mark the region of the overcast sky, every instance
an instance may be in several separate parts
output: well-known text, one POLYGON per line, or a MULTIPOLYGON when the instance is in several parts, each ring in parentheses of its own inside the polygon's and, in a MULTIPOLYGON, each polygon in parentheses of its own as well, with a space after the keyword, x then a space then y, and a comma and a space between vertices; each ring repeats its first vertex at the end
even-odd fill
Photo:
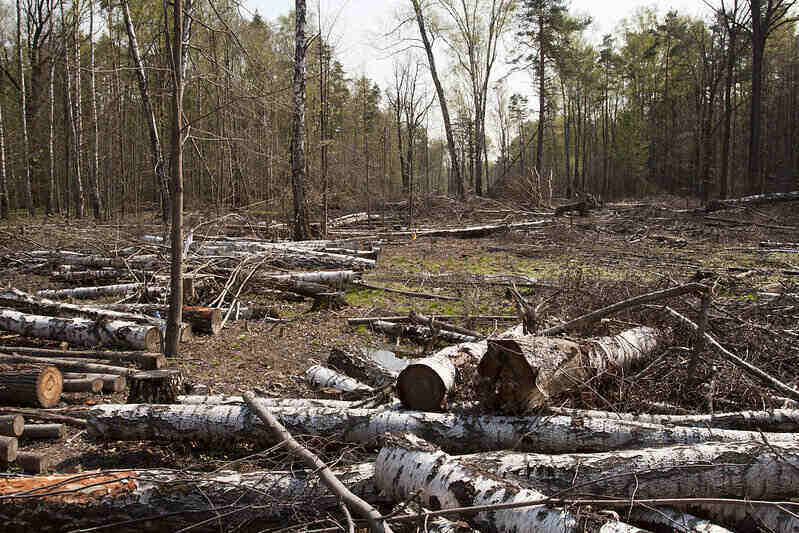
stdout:
MULTIPOLYGON (((385 39, 378 39, 396 20, 395 13, 401 7, 406 9, 409 4, 407 0, 308 0, 309 19, 315 20, 320 1, 324 28, 332 28, 330 40, 334 43, 336 56, 342 62, 349 76, 364 74, 376 81, 383 88, 388 87, 392 73, 392 59, 378 48, 385 45, 385 39)), ((631 15, 637 7, 652 6, 662 14, 673 8, 684 14, 696 16, 704 15, 709 10, 702 0, 662 0, 658 2, 639 0, 571 0, 571 12, 590 15, 594 21, 588 32, 597 41, 605 34, 613 32, 620 20, 631 15)), ((252 14, 256 9, 265 20, 273 20, 290 12, 294 6, 294 0, 244 0, 246 7, 252 14)), ((532 94, 528 75, 518 74, 509 81, 512 91, 532 94)), ((497 72, 501 72, 502 68, 498 63, 497 72)))

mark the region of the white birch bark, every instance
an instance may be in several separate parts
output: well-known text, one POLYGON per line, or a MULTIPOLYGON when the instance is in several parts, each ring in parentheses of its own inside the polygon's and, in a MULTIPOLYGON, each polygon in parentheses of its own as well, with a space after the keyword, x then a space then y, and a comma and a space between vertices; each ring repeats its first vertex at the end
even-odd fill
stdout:
POLYGON ((637 506, 630 510, 629 515, 630 520, 650 526, 661 526, 680 533, 732 533, 729 529, 716 525, 709 521, 675 509, 665 508, 653 508, 649 509, 637 506))
POLYGON ((749 498, 759 500, 787 498, 799 491, 799 441, 767 444, 757 440, 748 442, 708 443, 585 454, 551 455, 505 451, 481 453, 457 457, 465 464, 474 464, 501 475, 525 480, 547 494, 554 494, 572 488, 577 493, 589 493, 618 498, 689 498, 712 497, 737 498, 744 494, 749 498))
MULTIPOLYGON (((375 466, 375 485, 387 495, 397 500, 404 500, 418 494, 422 504, 434 509, 442 509, 538 500, 546 497, 539 492, 526 488, 512 481, 500 479, 460 463, 452 457, 413 435, 402 435, 389 438, 379 453, 375 466)), ((566 510, 541 505, 509 510, 497 510, 465 515, 461 517, 483 532, 490 533, 506 532, 511 533, 565 533, 577 530, 577 520, 566 510)))
POLYGON ((766 411, 746 411, 710 414, 680 415, 669 415, 641 413, 618 413, 607 411, 571 409, 567 408, 551 407, 550 412, 563 415, 618 420, 656 424, 746 430, 762 430, 772 432, 788 432, 799 433, 799 409, 777 409, 766 411))
POLYGON ((313 386, 319 388, 326 388, 335 389, 344 392, 360 392, 367 393, 373 391, 372 387, 359 382, 352 378, 320 365, 313 365, 306 370, 304 375, 307 382, 313 386))
POLYGON ((154 352, 160 351, 161 335, 157 327, 134 324, 130 322, 111 320, 102 320, 98 321, 81 318, 73 318, 69 319, 26 314, 17 311, 0 309, 0 328, 30 337, 64 341, 74 345, 87 347, 104 346, 119 346, 130 349, 154 352))
POLYGON ((88 287, 80 287, 68 289, 41 290, 36 292, 37 296, 49 298, 64 298, 91 299, 106 296, 118 296, 130 294, 142 290, 146 290, 148 296, 157 297, 161 296, 168 291, 168 287, 155 287, 142 283, 129 283, 127 284, 122 284, 88 287))
MULTIPOLYGON (((748 442, 764 438, 773 443, 795 443, 799 437, 793 434, 767 433, 664 426, 555 416, 504 417, 465 412, 451 413, 429 413, 386 409, 274 408, 273 413, 292 434, 335 436, 344 441, 373 445, 380 442, 386 433, 412 433, 453 453, 468 453, 491 450, 511 449, 544 453, 568 453, 651 447, 714 441, 721 442, 748 442)), ((130 440, 146 440, 157 439, 211 441, 230 440, 268 441, 268 432, 252 415, 246 407, 230 405, 180 405, 158 406, 129 404, 96 406, 90 413, 89 424, 93 435, 107 439, 130 440)))
POLYGON ((358 213, 354 213, 342 216, 328 221, 328 228, 342 227, 351 224, 373 220, 381 220, 382 216, 376 214, 370 215, 365 212, 358 213))

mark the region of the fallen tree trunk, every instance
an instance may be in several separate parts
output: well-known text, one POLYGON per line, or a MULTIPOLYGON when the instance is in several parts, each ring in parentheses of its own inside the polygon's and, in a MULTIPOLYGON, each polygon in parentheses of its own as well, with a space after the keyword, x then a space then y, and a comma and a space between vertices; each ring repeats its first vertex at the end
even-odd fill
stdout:
POLYGON ((527 336, 510 339, 488 339, 488 348, 478 366, 478 396, 487 408, 498 409, 507 414, 523 414, 532 412, 549 402, 551 398, 582 386, 610 367, 624 369, 650 355, 657 347, 660 335, 658 331, 646 326, 627 330, 615 336, 586 340, 581 343, 557 338, 527 336))
POLYGON ((332 292, 329 286, 313 282, 291 279, 281 279, 269 277, 259 278, 260 282, 271 288, 276 290, 298 294, 304 297, 312 298, 316 301, 316 305, 325 304, 330 306, 335 309, 342 309, 348 305, 342 294, 336 292, 332 292))
MULTIPOLYGON (((556 416, 520 417, 489 416, 479 412, 433 413, 387 409, 360 409, 285 407, 273 407, 272 411, 281 423, 294 434, 334 436, 342 441, 376 445, 388 433, 411 433, 432 442, 453 453, 468 453, 506 448, 547 453, 568 453, 651 447, 714 441, 721 442, 744 442, 766 438, 773 443, 796 442, 796 435, 664 426, 556 416)), ((165 440, 210 442, 253 441, 261 443, 269 440, 269 434, 245 406, 235 405, 129 405, 98 405, 88 412, 89 433, 94 437, 115 440, 165 440)))
MULTIPOLYGON (((182 315, 183 321, 189 323, 194 331, 216 335, 221 329, 222 311, 219 309, 200 306, 190 306, 184 305, 182 309, 182 315)), ((93 307, 124 312, 139 313, 159 318, 166 316, 168 312, 168 305, 154 304, 136 304, 98 304, 93 307)))
POLYGON ((56 367, 43 364, 28 364, 26 368, 4 370, 0 375, 0 402, 18 405, 27 405, 37 407, 53 407, 59 403, 63 387, 63 380, 61 372, 56 367))
POLYGON ((550 411, 556 414, 579 417, 604 418, 654 424, 745 430, 761 430, 771 432, 782 432, 799 433, 799 409, 776 409, 768 411, 746 411, 723 413, 687 415, 672 415, 637 413, 618 413, 606 411, 584 410, 556 407, 549 407, 550 411))
POLYGON ((141 269, 150 269, 164 265, 165 260, 164 257, 155 254, 126 257, 111 257, 92 255, 87 255, 74 252, 62 251, 43 251, 31 253, 36 257, 40 257, 56 264, 82 265, 89 267, 106 268, 104 267, 121 268, 135 267, 141 269))
POLYGON ((166 287, 156 287, 143 283, 130 283, 123 284, 65 289, 43 290, 37 291, 36 295, 40 297, 62 299, 68 298, 81 299, 92 299, 107 296, 123 296, 142 291, 146 292, 147 296, 156 298, 161 296, 169 289, 166 287))
POLYGON ((0 309, 0 328, 30 337, 64 341, 76 345, 88 347, 103 346, 120 346, 131 349, 145 350, 151 352, 160 352, 162 336, 160 331, 157 327, 141 325, 120 321, 93 320, 80 318, 67 319, 26 314, 16 311, 0 309))
POLYGON ((98 393, 103 389, 103 381, 100 379, 89 378, 71 379, 65 378, 63 382, 63 393, 85 392, 98 393))
POLYGON ((26 424, 21 438, 28 439, 63 439, 66 434, 66 426, 63 424, 26 424))
POLYGON ((120 278, 143 277, 150 279, 154 272, 139 270, 105 269, 99 270, 77 270, 75 271, 63 269, 59 269, 51 272, 51 278, 61 281, 73 282, 78 281, 82 282, 102 280, 106 281, 111 280, 116 280, 120 278))
POLYGON ((328 366, 345 374, 358 381, 374 387, 381 387, 392 382, 403 368, 408 365, 408 360, 398 358, 391 352, 383 351, 380 357, 375 356, 373 352, 365 352, 359 353, 352 351, 347 351, 333 347, 330 352, 327 361, 328 366))
MULTIPOLYGON (((252 472, 243 474, 232 471, 216 473, 163 470, 88 473, 0 479, 0 496, 5 514, 14 518, 4 523, 6 533, 62 533, 66 523, 71 531, 109 525, 110 520, 116 533, 126 533, 176 531, 182 528, 211 533, 220 531, 222 522, 225 529, 237 529, 253 522, 301 516, 311 519, 336 507, 339 499, 322 485, 315 471, 299 470, 288 472, 252 472)), ((360 465, 355 467, 337 469, 335 474, 352 492, 369 501, 383 501, 372 483, 373 466, 360 465)))
POLYGON ((75 370, 80 372, 112 374, 119 375, 130 376, 140 372, 139 370, 114 366, 91 363, 80 361, 70 360, 55 358, 33 357, 18 355, 12 355, 0 354, 0 362, 9 363, 25 363, 46 364, 54 366, 61 370, 75 370))
POLYGON ((0 346, 0 353, 11 354, 16 354, 33 357, 61 357, 95 359, 105 359, 111 361, 136 364, 142 369, 147 370, 151 370, 163 368, 167 366, 167 360, 163 354, 140 351, 95 351, 91 350, 75 351, 35 348, 11 346, 0 346))
POLYGON ((776 443, 751 442, 709 443, 584 454, 551 455, 502 451, 460 456, 456 459, 466 464, 483 467, 496 474, 522 480, 548 494, 558 494, 565 498, 587 493, 622 498, 736 498, 744 494, 749 498, 759 500, 790 498, 799 491, 799 441, 776 443))
POLYGON ((67 425, 83 429, 87 428, 87 423, 85 419, 63 414, 55 413, 51 410, 46 409, 18 408, 0 407, 0 413, 6 413, 20 415, 24 417, 49 421, 56 422, 62 422, 67 425))
MULTIPOLYGON (((522 486, 510 480, 499 479, 488 470, 464 465, 432 445, 412 435, 397 435, 387 439, 377 458, 375 466, 375 485, 387 495, 397 500, 403 500, 419 496, 422 504, 437 509, 455 508, 540 500, 546 497, 541 493, 522 486)), ((465 514, 460 517, 484 533, 565 533, 577 530, 577 519, 568 511, 542 504, 523 508, 485 511, 475 514, 465 514)))
POLYGON ((799 200, 799 191, 795 191, 784 193, 773 193, 756 195, 723 200, 715 199, 710 201, 705 208, 706 213, 736 207, 750 206, 774 202, 791 201, 795 201, 799 200))
POLYGON ((292 248, 286 248, 261 252, 247 259, 247 262, 264 260, 268 264, 282 268, 289 268, 305 270, 338 268, 356 270, 374 269, 377 263, 373 260, 340 254, 335 254, 292 248))
POLYGON ((398 324, 381 321, 375 321, 370 323, 371 327, 375 330, 395 337, 408 338, 417 341, 427 341, 433 338, 439 339, 446 342, 462 343, 469 342, 475 342, 477 338, 460 334, 452 331, 440 330, 433 331, 429 327, 423 326, 403 324, 398 324))

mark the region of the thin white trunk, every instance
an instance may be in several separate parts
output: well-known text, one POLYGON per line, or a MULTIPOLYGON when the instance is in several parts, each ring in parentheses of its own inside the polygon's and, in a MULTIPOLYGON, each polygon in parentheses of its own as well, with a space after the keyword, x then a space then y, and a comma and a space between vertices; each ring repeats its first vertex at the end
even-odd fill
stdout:
POLYGON ((343 392, 358 392, 367 393, 373 391, 372 387, 359 382, 352 378, 325 367, 318 365, 314 365, 305 370, 305 378, 308 383, 317 388, 326 389, 333 389, 343 392))
POLYGON ((93 215, 98 220, 101 216, 102 204, 99 189, 99 150, 98 145, 99 141, 98 128, 96 94, 95 64, 94 25, 95 9, 94 0, 89 0, 89 13, 90 17, 89 30, 89 46, 90 62, 89 66, 90 80, 90 99, 92 130, 92 151, 90 175, 90 184, 91 190, 93 215))
POLYGON ((45 298, 62 298, 91 299, 106 296, 119 296, 131 294, 142 290, 146 291, 148 296, 159 297, 169 290, 165 287, 154 287, 144 283, 130 283, 128 284, 121 284, 104 286, 84 287, 80 287, 68 289, 41 290, 36 292, 37 296, 45 298))
POLYGON ((28 108, 27 105, 26 82, 23 58, 22 23, 23 14, 20 0, 17 0, 16 4, 17 18, 17 32, 16 36, 20 107, 20 116, 23 141, 23 159, 22 163, 24 176, 24 180, 23 184, 25 196, 26 207, 30 216, 34 216, 34 207, 32 193, 32 189, 30 167, 30 158, 29 139, 27 119, 28 108))

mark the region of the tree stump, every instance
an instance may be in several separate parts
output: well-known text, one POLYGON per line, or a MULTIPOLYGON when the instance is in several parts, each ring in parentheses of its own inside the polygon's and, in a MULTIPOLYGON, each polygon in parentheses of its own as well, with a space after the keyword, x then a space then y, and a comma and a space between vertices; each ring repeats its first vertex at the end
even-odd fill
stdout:
POLYGON ((177 396, 182 394, 184 379, 180 371, 173 369, 164 369, 137 373, 129 377, 130 383, 130 390, 127 403, 132 404, 144 403, 149 404, 172 404, 177 403, 177 396))
POLYGON ((41 365, 9 370, 2 369, 0 375, 0 402, 28 405, 46 408, 54 407, 59 402, 63 387, 63 380, 61 372, 54 366, 45 366, 41 365))

